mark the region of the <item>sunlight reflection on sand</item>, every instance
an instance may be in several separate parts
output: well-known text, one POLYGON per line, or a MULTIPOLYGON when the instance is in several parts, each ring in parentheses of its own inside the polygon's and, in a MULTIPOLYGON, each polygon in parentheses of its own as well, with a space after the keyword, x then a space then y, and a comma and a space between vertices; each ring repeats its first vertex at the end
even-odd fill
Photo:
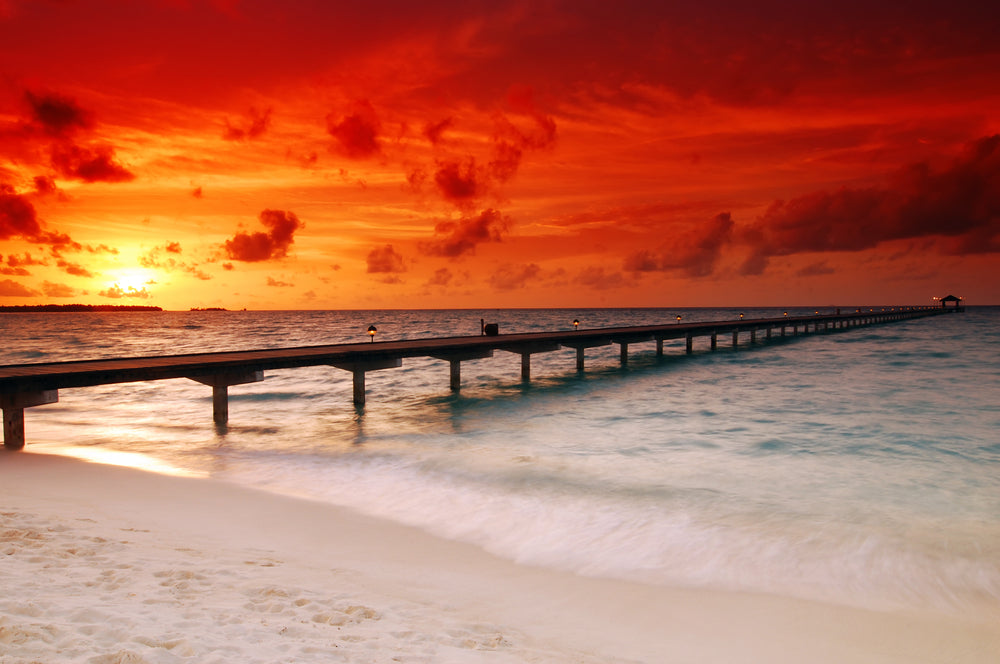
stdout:
POLYGON ((112 450, 101 447, 79 446, 71 446, 56 444, 36 444, 31 451, 47 454, 52 454, 71 457, 93 463, 127 467, 165 475, 184 477, 208 477, 207 473, 180 468, 158 459, 141 453, 112 450))

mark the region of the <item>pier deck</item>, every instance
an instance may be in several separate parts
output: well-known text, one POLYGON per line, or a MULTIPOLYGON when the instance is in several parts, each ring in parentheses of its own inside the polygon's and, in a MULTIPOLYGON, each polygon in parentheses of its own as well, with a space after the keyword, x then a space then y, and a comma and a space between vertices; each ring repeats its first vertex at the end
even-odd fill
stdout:
POLYGON ((629 345, 655 341, 657 355, 663 354, 663 340, 686 338, 686 352, 691 353, 695 337, 709 336, 711 349, 716 350, 718 335, 732 334, 732 344, 737 347, 740 333, 749 333, 751 343, 762 330, 769 340, 774 329, 782 334, 837 329, 951 313, 957 309, 927 308, 896 308, 890 311, 841 313, 809 316, 685 323, 677 322, 659 325, 438 338, 192 354, 13 365, 0 366, 0 405, 3 411, 5 448, 20 449, 24 446, 23 409, 58 402, 58 390, 117 383, 187 378, 213 387, 213 418, 218 424, 228 421, 228 387, 263 380, 263 371, 325 365, 353 372, 354 403, 365 404, 365 372, 402 366, 404 358, 430 357, 450 362, 450 388, 459 390, 461 361, 491 357, 496 349, 522 355, 522 380, 530 380, 530 355, 565 348, 577 349, 577 371, 584 370, 584 349, 619 343, 622 366, 627 364, 629 345))

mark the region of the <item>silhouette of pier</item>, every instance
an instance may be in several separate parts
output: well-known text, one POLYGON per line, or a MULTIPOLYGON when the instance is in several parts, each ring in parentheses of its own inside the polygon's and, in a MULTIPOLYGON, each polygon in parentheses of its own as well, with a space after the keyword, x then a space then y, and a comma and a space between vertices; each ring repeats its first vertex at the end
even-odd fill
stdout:
POLYGON ((752 344, 775 335, 786 336, 852 328, 952 313, 963 309, 955 307, 901 307, 884 310, 759 319, 714 321, 685 323, 680 321, 657 325, 438 338, 271 349, 11 365, 0 366, 0 406, 3 412, 4 447, 17 450, 25 445, 24 409, 58 402, 58 390, 109 384, 187 378, 213 388, 213 421, 224 425, 228 420, 228 387, 261 381, 265 371, 323 365, 353 372, 353 403, 363 406, 366 397, 365 376, 367 372, 399 367, 406 358, 429 357, 449 362, 450 389, 458 391, 461 384, 461 362, 492 357, 497 350, 521 355, 521 380, 530 381, 532 355, 567 348, 576 349, 576 371, 584 371, 586 349, 616 344, 620 346, 620 365, 627 366, 629 346, 655 341, 657 356, 662 356, 664 340, 686 339, 685 351, 692 354, 695 337, 708 337, 710 350, 717 350, 719 337, 731 335, 732 347, 737 347, 742 336, 752 344))

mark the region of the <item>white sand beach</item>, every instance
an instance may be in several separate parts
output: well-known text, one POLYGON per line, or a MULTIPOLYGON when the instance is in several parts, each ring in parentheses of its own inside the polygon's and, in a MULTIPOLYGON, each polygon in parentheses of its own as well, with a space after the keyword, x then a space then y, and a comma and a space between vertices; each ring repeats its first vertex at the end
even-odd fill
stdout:
POLYGON ((971 616, 875 612, 768 596, 676 589, 589 578, 513 564, 475 548, 326 505, 273 495, 202 478, 173 477, 30 451, 0 454, 0 662, 174 663, 325 662, 737 662, 994 663, 1000 660, 1000 616, 983 613, 971 616))

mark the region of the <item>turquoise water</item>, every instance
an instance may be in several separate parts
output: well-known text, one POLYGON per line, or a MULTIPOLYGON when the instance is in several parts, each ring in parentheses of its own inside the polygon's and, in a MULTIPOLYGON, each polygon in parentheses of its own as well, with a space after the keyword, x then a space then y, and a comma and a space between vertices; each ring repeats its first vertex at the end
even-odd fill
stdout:
MULTIPOLYGON (((771 340, 710 351, 702 338, 688 357, 681 342, 666 344, 664 358, 656 358, 653 344, 632 345, 628 368, 619 367, 617 346, 589 349, 586 372, 577 374, 573 349, 533 355, 531 384, 520 381, 520 356, 498 351, 495 357, 462 363, 462 392, 449 392, 447 363, 430 359, 405 360, 402 368, 368 373, 368 404, 359 410, 351 402, 351 374, 328 366, 269 372, 262 383, 230 387, 230 425, 221 430, 212 423, 210 388, 184 379, 60 391, 60 403, 26 411, 28 449, 45 449, 44 441, 147 455, 175 467, 266 490, 335 503, 460 540, 523 563, 648 583, 772 593, 875 608, 926 607, 960 611, 1000 606, 1000 308, 971 308, 964 314, 771 340)), ((380 340, 479 333, 479 318, 499 322, 501 332, 567 329, 576 317, 584 328, 619 325, 736 318, 741 310, 671 309, 327 312, 174 312, 119 314, 7 314, 0 316, 0 364, 361 341, 369 324, 378 325, 380 340)), ((782 315, 783 310, 744 309, 746 317, 782 315)))

